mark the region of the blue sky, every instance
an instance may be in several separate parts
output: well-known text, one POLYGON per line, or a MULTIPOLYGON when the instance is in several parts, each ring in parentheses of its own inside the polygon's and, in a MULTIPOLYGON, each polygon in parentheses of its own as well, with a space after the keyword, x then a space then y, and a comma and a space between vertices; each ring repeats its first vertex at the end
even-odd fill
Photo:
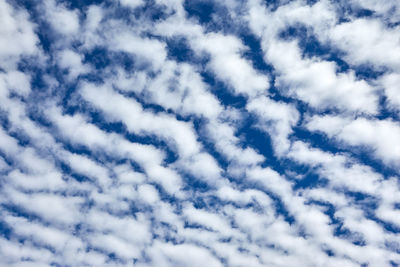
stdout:
POLYGON ((5 266, 266 266, 400 266, 400 4, 394 0, 307 1, 303 0, 249 1, 171 0, 68 1, 46 0, 42 1, 7 0, 0 3, 0 265, 5 266))

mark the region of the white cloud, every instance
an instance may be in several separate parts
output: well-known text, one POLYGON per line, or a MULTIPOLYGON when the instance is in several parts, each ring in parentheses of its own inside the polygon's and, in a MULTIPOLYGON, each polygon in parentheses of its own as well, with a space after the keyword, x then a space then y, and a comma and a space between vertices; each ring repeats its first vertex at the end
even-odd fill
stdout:
POLYGON ((228 87, 232 87, 234 94, 239 94, 252 97, 261 94, 265 94, 269 87, 269 77, 260 73, 254 69, 251 62, 242 56, 245 51, 249 49, 236 36, 218 33, 206 33, 197 25, 183 17, 179 14, 168 19, 156 25, 156 29, 157 33, 167 37, 186 37, 190 46, 198 56, 204 56, 204 52, 210 56, 210 60, 207 66, 218 78, 226 83, 228 87))
POLYGON ((400 74, 396 73, 389 73, 391 74, 384 75, 381 79, 382 86, 384 87, 385 94, 387 98, 387 101, 389 108, 395 110, 400 111, 400 90, 398 85, 400 84, 400 74))
POLYGON ((150 64, 157 70, 161 68, 166 59, 167 53, 166 54, 165 44, 155 39, 143 38, 138 37, 131 33, 127 32, 118 33, 117 36, 112 36, 111 48, 132 54, 138 59, 150 64))
POLYGON ((292 146, 288 156, 303 164, 306 164, 317 168, 319 175, 328 179, 331 186, 341 189, 346 188, 352 191, 365 192, 363 193, 374 194, 376 188, 383 179, 383 178, 380 174, 376 173, 368 166, 362 165, 354 162, 343 155, 339 155, 326 152, 310 147, 308 144, 298 141, 292 144, 292 146))
POLYGON ((159 202, 159 196, 158 192, 154 187, 154 186, 147 184, 143 184, 145 185, 141 185, 138 189, 139 199, 146 202, 150 204, 155 204, 158 200, 159 202))
POLYGON ((248 19, 253 30, 262 40, 262 45, 265 61, 272 63, 277 72, 276 85, 279 90, 288 95, 309 103, 313 107, 319 109, 338 109, 343 111, 362 112, 376 114, 378 98, 371 86, 362 80, 357 80, 352 70, 346 73, 337 73, 336 63, 318 58, 303 58, 297 41, 283 41, 279 39, 279 32, 289 26, 304 25, 311 26, 320 37, 324 39, 324 34, 330 30, 330 26, 334 26, 336 19, 333 8, 325 1, 321 1, 311 6, 304 6, 298 1, 283 6, 273 13, 267 10, 259 3, 250 3, 250 11, 248 19), (349 94, 355 97, 349 99, 349 94))
POLYGON ((222 112, 222 108, 216 97, 207 90, 207 85, 202 81, 201 77, 191 65, 185 63, 177 64, 176 62, 168 60, 164 64, 159 74, 155 77, 151 78, 144 72, 138 72, 131 74, 125 71, 119 69, 118 74, 114 83, 119 89, 129 92, 144 93, 148 93, 148 97, 147 101, 151 101, 162 106, 166 109, 171 109, 183 115, 193 115, 203 116, 207 118, 215 118, 222 112))
POLYGON ((15 68, 20 56, 25 55, 33 55, 38 52, 37 43, 38 43, 38 39, 34 32, 35 26, 29 21, 28 12, 21 10, 16 10, 8 3, 5 1, 0 4, 0 23, 2 26, 0 30, 0 67, 6 69, 13 69, 15 68))
POLYGON ((58 62, 59 66, 63 68, 68 70, 68 77, 71 81, 72 80, 76 79, 78 75, 86 73, 89 71, 89 67, 81 62, 83 59, 81 55, 71 50, 67 49, 66 50, 62 50, 59 55, 59 59, 58 62))
POLYGON ((120 0, 120 3, 125 6, 132 8, 134 8, 139 7, 139 6, 144 4, 143 0, 120 0))
POLYGON ((43 193, 31 194, 31 195, 20 192, 10 188, 6 188, 3 192, 7 197, 6 201, 3 197, 2 202, 6 204, 11 202, 25 210, 41 217, 48 222, 54 222, 58 224, 68 226, 78 221, 80 216, 79 210, 79 206, 84 200, 80 197, 65 197, 61 195, 49 194, 43 193))
POLYGON ((49 0, 45 2, 44 7, 48 20, 55 31, 57 31, 63 35, 70 37, 78 32, 80 27, 79 16, 78 10, 70 10, 61 4, 56 4, 53 0, 49 0))
POLYGON ((264 97, 260 97, 252 101, 247 104, 247 110, 254 113, 258 116, 259 126, 261 130, 269 134, 272 139, 274 143, 274 148, 279 156, 288 149, 290 145, 290 141, 288 139, 288 135, 292 133, 292 127, 296 125, 296 124, 299 119, 299 113, 293 105, 285 104, 286 103, 272 101, 271 99, 264 97))
POLYGON ((206 265, 212 267, 223 266, 211 253, 204 248, 189 244, 184 244, 174 245, 170 243, 164 243, 156 242, 154 245, 152 263, 153 266, 157 266, 161 264, 167 266, 189 266, 200 267, 206 265))
POLYGON ((357 65, 362 64, 371 64, 379 68, 388 67, 398 70, 400 57, 400 49, 398 45, 399 33, 398 28, 389 29, 385 28, 379 20, 365 19, 356 19, 356 20, 340 24, 332 29, 328 39, 335 44, 334 45, 346 52, 346 59, 351 64, 357 65))
POLYGON ((51 116, 51 120, 55 122, 62 136, 74 144, 83 145, 95 151, 101 151, 112 156, 120 158, 129 158, 138 163, 144 168, 149 177, 162 184, 169 193, 178 193, 181 186, 181 180, 178 174, 173 170, 167 168, 159 165, 163 162, 165 154, 151 146, 134 143, 129 142, 118 135, 105 133, 92 124, 87 123, 81 116, 77 115, 73 116, 62 116, 57 109, 53 109, 51 116))
POLYGON ((313 107, 324 110, 328 108, 354 112, 360 111, 373 114, 377 112, 378 97, 375 94, 373 88, 363 80, 357 80, 353 72, 343 73, 336 74, 336 64, 332 62, 309 59, 302 59, 296 43, 292 42, 275 42, 271 44, 267 53, 267 58, 275 63, 275 65, 280 75, 276 81, 276 85, 289 95, 294 96, 308 103, 313 107), (354 98, 348 98, 350 93, 354 98))
POLYGON ((2 85, 2 89, 5 93, 8 90, 12 92, 14 92, 22 96, 27 96, 31 91, 31 85, 30 87, 31 78, 30 76, 26 74, 19 71, 9 71, 6 75, 4 74, 0 74, 0 77, 2 85))
POLYGON ((81 93, 84 98, 104 112, 107 118, 113 121, 121 120, 127 126, 128 130, 139 135, 151 134, 158 135, 165 139, 168 143, 170 140, 174 142, 180 155, 184 157, 198 152, 200 148, 192 128, 189 123, 179 121, 172 117, 164 114, 156 115, 149 111, 145 111, 140 104, 133 99, 128 99, 104 86, 96 87, 94 85, 86 84, 82 86, 81 93), (130 116, 126 118, 125 114, 130 114, 130 116))
POLYGON ((211 56, 211 58, 209 66, 221 80, 225 81, 232 86, 236 94, 242 94, 252 96, 259 94, 265 93, 269 86, 269 79, 264 75, 258 73, 254 70, 249 61, 246 60, 241 57, 241 53, 245 51, 246 47, 235 36, 226 36, 219 34, 207 34, 192 42, 192 46, 196 51, 200 49, 207 51, 211 56))
POLYGON ((371 149, 375 157, 390 166, 398 167, 398 163, 400 158, 400 139, 397 137, 400 136, 400 127, 398 123, 389 119, 383 120, 370 120, 363 118, 358 118, 354 120, 348 120, 344 118, 334 118, 336 117, 326 116, 313 116, 307 124, 307 128, 312 131, 321 131, 325 133, 330 137, 334 138, 339 141, 342 141, 346 144, 352 146, 365 146, 371 149), (328 123, 332 120, 337 123, 333 124, 328 123))

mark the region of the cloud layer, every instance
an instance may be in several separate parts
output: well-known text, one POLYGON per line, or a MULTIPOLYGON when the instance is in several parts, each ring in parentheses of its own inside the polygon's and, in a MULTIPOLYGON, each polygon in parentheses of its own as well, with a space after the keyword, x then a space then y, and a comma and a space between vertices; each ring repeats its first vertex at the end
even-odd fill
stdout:
POLYGON ((400 266, 400 28, 400 6, 398 1, 302 1, 258 1, 161 0, 79 1, 9 1, 0 2, 0 265, 9 266, 385 266, 400 266))

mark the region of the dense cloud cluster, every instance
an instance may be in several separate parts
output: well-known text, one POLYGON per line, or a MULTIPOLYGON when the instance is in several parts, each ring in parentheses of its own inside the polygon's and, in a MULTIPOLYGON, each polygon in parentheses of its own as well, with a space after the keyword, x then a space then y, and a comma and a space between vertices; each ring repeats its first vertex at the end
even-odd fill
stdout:
POLYGON ((5 0, 0 5, 0 266, 208 266, 283 266, 374 266, 381 267, 400 266, 400 2, 396 0, 307 1, 303 0, 248 1, 174 0, 65 1, 59 0, 5 0))

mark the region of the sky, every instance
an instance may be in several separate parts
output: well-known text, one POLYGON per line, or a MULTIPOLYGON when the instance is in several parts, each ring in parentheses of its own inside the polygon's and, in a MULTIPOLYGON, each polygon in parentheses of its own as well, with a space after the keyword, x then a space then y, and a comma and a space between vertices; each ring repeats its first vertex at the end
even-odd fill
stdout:
POLYGON ((400 267, 400 2, 396 0, 224 0, 220 1, 202 0, 70 0, 0 0, 0 266, 39 266, 238 267, 307 267, 311 266, 336 267, 400 267))

